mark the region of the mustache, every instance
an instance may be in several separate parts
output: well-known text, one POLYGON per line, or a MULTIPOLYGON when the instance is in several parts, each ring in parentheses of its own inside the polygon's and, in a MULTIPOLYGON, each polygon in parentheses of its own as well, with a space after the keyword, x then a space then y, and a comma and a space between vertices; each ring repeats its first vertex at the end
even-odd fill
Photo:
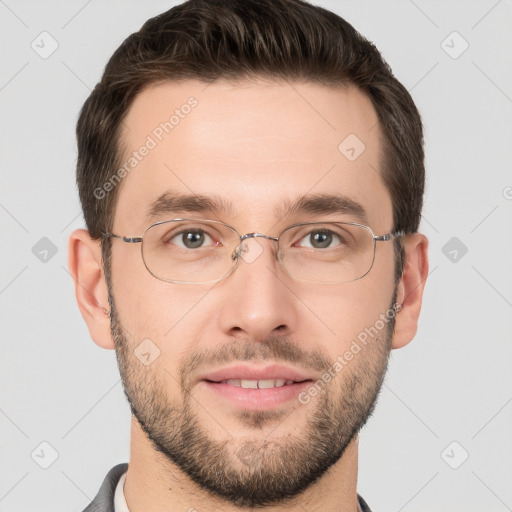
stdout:
POLYGON ((189 376, 203 367, 212 368, 216 366, 232 363, 248 362, 261 363, 266 361, 274 363, 290 363, 297 364, 306 369, 314 370, 315 373, 327 371, 332 363, 328 355, 320 349, 306 350, 297 342, 288 337, 272 336, 260 341, 256 341, 249 338, 239 339, 214 348, 202 349, 185 356, 179 360, 180 378, 183 390, 188 388, 189 376))

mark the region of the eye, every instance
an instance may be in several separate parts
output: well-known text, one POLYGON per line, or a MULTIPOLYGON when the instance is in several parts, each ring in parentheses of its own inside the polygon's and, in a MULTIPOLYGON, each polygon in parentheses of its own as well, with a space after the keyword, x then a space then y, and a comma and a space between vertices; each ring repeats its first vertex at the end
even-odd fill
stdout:
POLYGON ((173 244, 186 249, 194 249, 203 247, 206 245, 218 245, 218 243, 213 242, 213 240, 204 230, 198 229, 185 229, 176 234, 171 238, 170 237, 169 242, 173 244))
POLYGON ((307 247, 317 249, 322 249, 331 248, 336 245, 339 245, 345 243, 341 236, 334 232, 326 229, 316 230, 309 233, 295 244, 301 247, 307 247))

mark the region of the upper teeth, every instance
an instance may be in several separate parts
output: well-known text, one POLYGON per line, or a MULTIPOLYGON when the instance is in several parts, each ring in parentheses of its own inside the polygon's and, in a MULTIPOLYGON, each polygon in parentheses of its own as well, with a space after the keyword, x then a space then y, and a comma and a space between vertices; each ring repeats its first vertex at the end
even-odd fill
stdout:
POLYGON ((261 389, 277 387, 282 387, 282 386, 291 384, 295 381, 291 380, 279 379, 257 380, 231 379, 227 380, 221 381, 221 383, 226 383, 235 386, 239 386, 243 388, 261 389))

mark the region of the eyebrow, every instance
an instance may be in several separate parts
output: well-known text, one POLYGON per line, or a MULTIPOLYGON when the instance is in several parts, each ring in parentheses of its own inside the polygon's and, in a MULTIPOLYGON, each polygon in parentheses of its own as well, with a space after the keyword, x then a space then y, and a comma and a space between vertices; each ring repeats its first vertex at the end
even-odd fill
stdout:
MULTIPOLYGON (((345 196, 339 195, 322 193, 324 194, 309 194, 301 197, 294 201, 286 199, 283 204, 275 208, 275 217, 284 218, 301 213, 320 214, 343 214, 350 215, 364 224, 368 224, 368 216, 364 207, 356 201, 345 196)), ((148 208, 146 217, 150 219, 167 214, 174 214, 191 212, 213 214, 217 215, 222 214, 232 215, 234 211, 233 203, 217 195, 210 196, 194 194, 186 194, 168 191, 158 197, 148 208)))
POLYGON ((300 197, 298 200, 292 202, 288 200, 281 207, 276 210, 276 214, 283 217, 292 215, 298 213, 325 214, 341 214, 350 215, 364 224, 368 224, 368 215, 364 207, 356 201, 345 196, 334 194, 325 194, 311 194, 300 197))
POLYGON ((174 213, 183 213, 192 212, 218 214, 221 213, 231 214, 233 210, 232 203, 218 196, 208 196, 195 194, 185 195, 177 192, 167 191, 158 197, 150 206, 147 211, 146 218, 151 219, 165 214, 174 213))

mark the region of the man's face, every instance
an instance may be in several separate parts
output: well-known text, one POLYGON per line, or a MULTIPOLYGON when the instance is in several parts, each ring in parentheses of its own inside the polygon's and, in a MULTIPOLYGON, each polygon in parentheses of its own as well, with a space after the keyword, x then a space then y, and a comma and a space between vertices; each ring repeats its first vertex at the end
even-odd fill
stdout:
MULTIPOLYGON (((155 279, 144 266, 139 246, 113 240, 111 278, 112 329, 124 387, 134 415, 155 448, 205 489, 240 506, 264 505, 297 495, 337 462, 371 412, 384 375, 389 354, 392 323, 388 322, 355 351, 353 343, 366 328, 371 328, 392 305, 395 291, 393 242, 377 243, 374 266, 364 278, 345 284, 328 285, 295 281, 285 273, 276 256, 276 241, 257 238, 261 253, 256 259, 241 260, 235 271, 217 284, 177 284, 155 279), (245 389, 233 383, 210 383, 213 372, 240 366, 229 373, 233 379, 242 371, 272 369, 276 364, 294 371, 310 382, 267 389, 245 389), (315 393, 307 393, 319 379, 324 385, 315 393), (353 359, 342 356, 352 349, 353 359), (329 370, 333 378, 322 377, 329 370)), ((188 81, 150 87, 137 96, 126 117, 123 141, 126 158, 146 143, 148 135, 157 143, 121 183, 113 226, 113 233, 138 237, 154 222, 183 217, 222 220, 242 234, 257 232, 275 236, 292 223, 338 220, 361 222, 353 213, 299 211, 283 214, 283 206, 306 196, 326 194, 347 197, 365 207, 369 225, 378 236, 392 231, 392 203, 378 171, 381 147, 377 117, 369 99, 355 88, 334 89, 312 84, 259 83, 210 84, 188 81), (231 205, 228 210, 213 212, 174 210, 147 217, 151 205, 164 194, 214 196, 231 205), (352 133, 364 143, 366 149, 354 160, 337 148, 352 133), (193 108, 180 110, 179 120, 168 134, 156 128, 192 97, 198 102, 193 108)))

